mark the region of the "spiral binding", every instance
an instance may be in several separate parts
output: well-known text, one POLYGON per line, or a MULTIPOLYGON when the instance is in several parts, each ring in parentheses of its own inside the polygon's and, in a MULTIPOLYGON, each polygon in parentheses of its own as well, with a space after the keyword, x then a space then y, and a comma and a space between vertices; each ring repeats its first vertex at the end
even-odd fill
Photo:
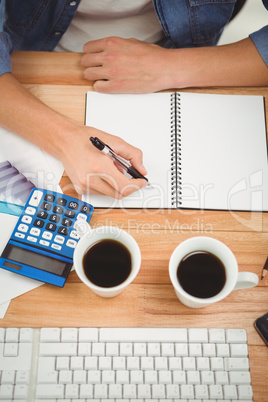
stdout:
POLYGON ((181 101, 179 93, 172 93, 170 101, 171 103, 171 204, 179 207, 182 203, 182 181, 181 158, 181 101))

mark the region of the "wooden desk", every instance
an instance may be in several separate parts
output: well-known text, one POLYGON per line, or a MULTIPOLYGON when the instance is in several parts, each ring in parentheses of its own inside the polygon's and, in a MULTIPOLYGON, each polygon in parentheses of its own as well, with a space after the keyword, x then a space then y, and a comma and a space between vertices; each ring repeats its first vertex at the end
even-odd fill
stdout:
MULTIPOLYGON (((255 401, 268 401, 267 363, 268 359, 268 349, 254 329, 253 324, 256 318, 268 311, 268 276, 254 289, 235 291, 224 300, 212 306, 197 310, 188 308, 181 304, 176 297, 169 279, 168 270, 169 257, 176 246, 183 240, 193 236, 208 235, 220 240, 230 247, 237 259, 240 271, 251 271, 260 275, 268 253, 268 215, 259 213, 240 213, 200 211, 162 211, 147 213, 141 210, 130 211, 126 213, 117 210, 108 212, 104 210, 95 210, 91 222, 93 226, 104 224, 115 225, 123 228, 130 232, 140 245, 142 256, 141 270, 135 281, 120 295, 112 299, 104 299, 95 295, 81 283, 75 272, 71 273, 65 286, 61 289, 46 284, 39 288, 13 300, 4 319, 0 323, 3 327, 48 326, 118 326, 223 327, 243 327, 247 329, 254 396, 255 401)), ((14 74, 29 90, 47 104, 60 112, 81 122, 84 121, 85 93, 92 88, 88 82, 84 80, 79 63, 80 54, 32 53, 16 52, 12 58, 14 74)), ((268 88, 203 88, 190 91, 215 93, 258 94, 266 97, 266 109, 268 104, 268 88)), ((71 195, 76 195, 68 178, 64 176, 61 182, 64 192, 71 195)))

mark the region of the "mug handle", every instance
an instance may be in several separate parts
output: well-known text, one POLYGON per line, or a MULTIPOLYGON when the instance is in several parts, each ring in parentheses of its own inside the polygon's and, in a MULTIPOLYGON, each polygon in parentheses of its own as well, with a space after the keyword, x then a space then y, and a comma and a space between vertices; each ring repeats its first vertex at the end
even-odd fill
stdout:
POLYGON ((87 222, 82 219, 78 219, 75 223, 74 226, 80 238, 81 238, 90 233, 92 230, 90 226, 87 222))
POLYGON ((257 286, 259 280, 258 276, 254 273, 250 272, 239 272, 238 274, 238 278, 236 284, 234 288, 234 290, 250 288, 256 286, 257 286))

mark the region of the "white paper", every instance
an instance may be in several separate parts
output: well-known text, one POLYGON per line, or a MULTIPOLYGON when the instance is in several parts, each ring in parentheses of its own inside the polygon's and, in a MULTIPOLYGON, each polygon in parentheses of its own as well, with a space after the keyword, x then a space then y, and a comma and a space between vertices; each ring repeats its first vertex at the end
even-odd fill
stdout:
POLYGON ((52 156, 41 150, 40 148, 19 136, 7 130, 0 128, 0 142, 1 146, 0 151, 0 162, 6 160, 7 160, 15 167, 37 187, 45 188, 53 191, 57 191, 56 189, 62 176, 64 170, 62 164, 52 156))
MULTIPOLYGON (((44 283, 30 278, 28 278, 1 268, 0 269, 0 305, 6 302, 43 284, 44 283)), ((7 243, 18 220, 17 216, 0 213, 0 229, 1 233, 0 242, 0 255, 1 255, 7 243)))
POLYGON ((3 319, 6 313, 10 303, 10 301, 6 302, 0 305, 0 319, 3 319))

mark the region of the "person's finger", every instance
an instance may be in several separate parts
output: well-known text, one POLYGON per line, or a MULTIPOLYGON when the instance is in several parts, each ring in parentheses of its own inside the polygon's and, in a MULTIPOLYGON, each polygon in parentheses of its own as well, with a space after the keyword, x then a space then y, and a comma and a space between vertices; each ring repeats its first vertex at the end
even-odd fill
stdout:
POLYGON ((103 62, 103 60, 102 53, 86 53, 88 54, 84 54, 81 58, 81 65, 86 68, 102 66, 103 62))
POLYGON ((83 52, 86 53, 98 53, 103 51, 105 47, 106 41, 105 43, 105 38, 101 39, 90 41, 84 44, 83 48, 83 52))

